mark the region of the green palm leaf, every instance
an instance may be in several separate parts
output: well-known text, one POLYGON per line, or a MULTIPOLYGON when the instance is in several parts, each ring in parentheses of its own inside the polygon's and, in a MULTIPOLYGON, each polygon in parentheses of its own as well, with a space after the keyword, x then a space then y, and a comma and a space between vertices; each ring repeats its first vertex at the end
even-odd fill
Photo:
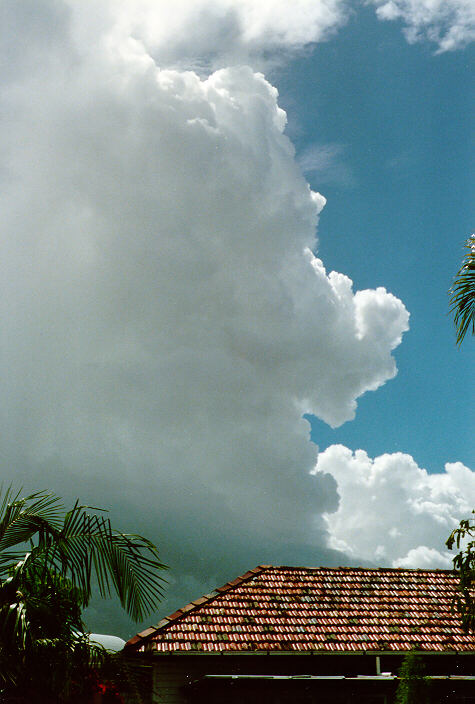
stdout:
POLYGON ((19 493, 14 494, 10 486, 5 492, 0 501, 0 553, 16 545, 29 541, 35 534, 42 535, 55 528, 59 528, 61 524, 61 512, 62 506, 59 498, 53 494, 42 492, 38 492, 23 498, 19 498, 19 493))
POLYGON ((28 619, 24 598, 23 588, 25 570, 28 562, 29 554, 11 570, 10 576, 0 584, 0 643, 13 643, 25 650, 30 634, 30 625, 28 619))
POLYGON ((100 594, 104 597, 110 595, 113 589, 118 596, 122 605, 133 619, 142 620, 146 614, 156 606, 163 593, 164 580, 161 575, 164 566, 159 559, 157 550, 151 542, 139 535, 128 535, 112 530, 109 518, 87 513, 86 508, 77 504, 65 517, 61 530, 54 531, 42 536, 42 543, 39 548, 37 558, 44 566, 45 570, 53 568, 58 572, 68 577, 83 595, 83 606, 88 605, 91 595, 92 576, 95 576, 100 594))
POLYGON ((467 251, 462 263, 461 267, 457 273, 454 283, 449 292, 451 295, 450 302, 451 306, 450 310, 454 315, 454 321, 457 332, 456 344, 460 345, 471 326, 472 335, 475 334, 475 234, 472 234, 465 243, 465 247, 467 251))

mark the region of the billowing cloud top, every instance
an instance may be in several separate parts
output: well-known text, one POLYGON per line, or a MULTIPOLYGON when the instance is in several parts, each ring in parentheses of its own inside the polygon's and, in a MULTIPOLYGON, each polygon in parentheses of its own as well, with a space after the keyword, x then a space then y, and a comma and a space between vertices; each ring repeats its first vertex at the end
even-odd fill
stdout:
MULTIPOLYGON (((258 0, 176 0, 172 3, 153 0, 84 0, 80 3, 69 0, 53 3, 42 0, 33 14, 66 12, 68 7, 72 18, 72 33, 81 45, 106 37, 111 46, 125 46, 151 55, 160 66, 203 71, 246 63, 259 70, 282 61, 289 55, 313 43, 328 40, 349 20, 359 6, 346 0, 258 0)), ((439 51, 458 49, 473 41, 475 34, 475 13, 472 0, 361 0, 366 4, 374 6, 379 20, 403 20, 406 39, 412 43, 423 38, 436 43, 439 51)))
POLYGON ((81 4, 70 2, 79 32, 89 31, 91 15, 96 18, 95 34, 105 33, 113 44, 131 41, 145 49, 161 66, 199 69, 216 68, 237 64, 250 63, 256 68, 282 59, 282 53, 296 51, 309 44, 327 39, 348 19, 348 4, 346 0, 286 0, 179 0, 172 3, 153 0, 110 0, 99 3, 87 0, 81 4))
MULTIPOLYGON (((326 40, 335 34, 351 17, 359 5, 345 0, 249 0, 176 0, 173 4, 151 0, 109 0, 107 7, 107 24, 111 27, 115 42, 120 37, 132 37, 139 42, 162 64, 175 66, 220 67, 238 63, 250 63, 255 67, 282 60, 282 52, 295 52, 312 43, 326 40)), ((462 48, 475 39, 475 9, 472 0, 363 0, 362 4, 373 5, 380 20, 401 20, 404 24, 404 33, 410 44, 423 39, 436 43, 440 52, 462 48)), ((89 0, 83 4, 82 13, 98 15, 97 4, 89 0)), ((76 2, 72 3, 75 13, 80 12, 76 2)))

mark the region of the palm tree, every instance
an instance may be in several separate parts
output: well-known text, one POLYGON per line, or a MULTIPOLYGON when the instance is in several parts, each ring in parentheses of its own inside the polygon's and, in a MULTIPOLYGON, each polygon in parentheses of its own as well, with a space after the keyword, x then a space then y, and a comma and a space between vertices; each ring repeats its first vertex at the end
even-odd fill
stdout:
POLYGON ((467 240, 465 244, 466 252, 460 268, 456 276, 455 281, 449 292, 451 294, 450 303, 451 305, 450 312, 454 313, 454 320, 457 332, 456 344, 460 345, 464 338, 468 329, 471 327, 472 331, 472 335, 475 334, 475 234, 472 234, 467 240))
MULTIPOLYGON (((59 497, 52 493, 38 492, 22 498, 9 488, 0 497, 0 691, 6 701, 31 701, 31 692, 35 692, 34 701, 73 702, 77 692, 81 697, 88 688, 94 667, 111 666, 110 659, 102 648, 90 645, 81 617, 82 611, 89 603, 92 593, 92 583, 96 582, 100 595, 106 597, 115 591, 122 606, 134 620, 140 620, 156 606, 162 595, 164 566, 153 543, 141 536, 125 534, 112 529, 109 519, 102 515, 88 512, 89 507, 77 503, 65 514, 59 497), (14 691, 14 698, 6 699, 14 691)), ((115 668, 116 674, 124 671, 123 665, 115 668)))

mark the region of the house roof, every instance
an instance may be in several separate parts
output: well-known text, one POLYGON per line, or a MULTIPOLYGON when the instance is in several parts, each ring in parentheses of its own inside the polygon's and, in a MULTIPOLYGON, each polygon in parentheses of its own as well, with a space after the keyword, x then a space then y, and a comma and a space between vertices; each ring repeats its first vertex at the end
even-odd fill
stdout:
POLYGON ((327 652, 406 651, 412 648, 432 652, 475 651, 475 636, 463 632, 459 617, 450 610, 457 588, 457 575, 447 570, 368 569, 364 568, 314 568, 261 565, 177 611, 154 626, 129 639, 126 647, 142 651, 157 651, 161 653, 199 652, 206 653, 233 652, 327 652))

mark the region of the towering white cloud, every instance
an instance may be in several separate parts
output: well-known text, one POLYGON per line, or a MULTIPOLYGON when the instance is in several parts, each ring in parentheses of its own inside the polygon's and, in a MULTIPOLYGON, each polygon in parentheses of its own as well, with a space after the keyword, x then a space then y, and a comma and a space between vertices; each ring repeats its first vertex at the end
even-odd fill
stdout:
POLYGON ((443 472, 431 474, 419 467, 411 456, 401 453, 387 454, 371 459, 362 449, 354 452, 340 445, 332 445, 319 455, 315 471, 331 474, 336 480, 340 499, 338 509, 325 515, 331 546, 359 559, 400 567, 437 567, 446 568, 451 566, 451 554, 445 549, 445 540, 461 519, 469 516, 475 503, 475 473, 461 463, 447 463, 443 472))
MULTIPOLYGON (((330 475, 309 476, 316 457, 302 413, 313 413, 335 426, 353 417, 358 396, 390 379, 397 371, 391 353, 409 324, 404 304, 383 289, 354 292, 346 275, 327 271, 314 255, 316 218, 326 199, 310 190, 294 158, 294 149, 284 133, 286 117, 278 105, 276 89, 249 68, 225 68, 203 78, 190 71, 160 70, 147 43, 127 25, 128 13, 110 18, 113 4, 41 2, 29 13, 18 3, 7 4, 2 30, 11 40, 2 44, 8 66, 0 96, 3 119, 1 188, 3 231, 1 258, 2 476, 32 488, 44 487, 110 507, 123 526, 144 532, 159 543, 175 574, 190 584, 223 575, 261 561, 315 561, 315 550, 324 550, 322 512, 337 508, 336 484, 330 475)), ((289 45, 307 40, 271 13, 244 3, 240 11, 255 15, 252 36, 282 36, 289 45)), ((306 23, 311 4, 303 2, 294 9, 306 23)), ((182 27, 172 42, 178 48, 182 27)))
POLYGON ((436 43, 440 52, 460 49, 475 39, 475 5, 472 0, 366 0, 371 4, 375 5, 378 18, 382 20, 402 20, 405 25, 404 33, 409 43, 413 43, 424 39, 436 43))

